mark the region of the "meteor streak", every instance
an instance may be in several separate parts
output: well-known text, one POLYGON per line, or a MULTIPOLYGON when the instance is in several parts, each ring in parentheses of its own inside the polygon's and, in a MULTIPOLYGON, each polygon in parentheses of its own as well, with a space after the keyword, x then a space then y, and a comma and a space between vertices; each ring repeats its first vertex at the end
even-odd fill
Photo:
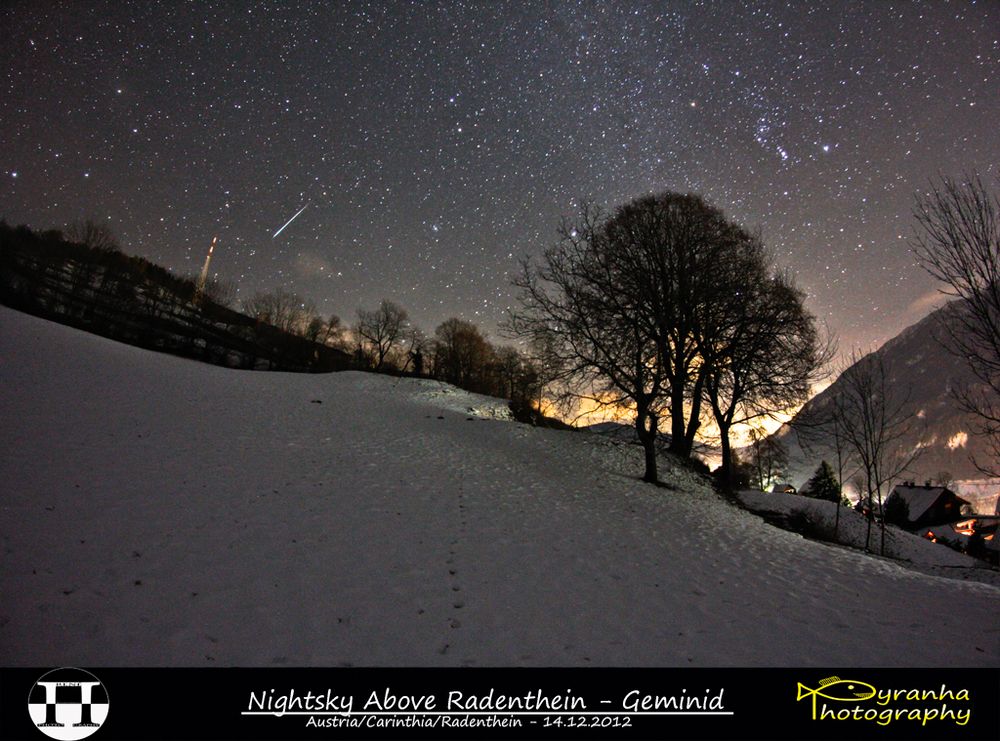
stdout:
POLYGON ((272 239, 275 238, 305 210, 311 202, 307 202, 305 206, 304 206, 295 214, 282 226, 272 235, 272 239))

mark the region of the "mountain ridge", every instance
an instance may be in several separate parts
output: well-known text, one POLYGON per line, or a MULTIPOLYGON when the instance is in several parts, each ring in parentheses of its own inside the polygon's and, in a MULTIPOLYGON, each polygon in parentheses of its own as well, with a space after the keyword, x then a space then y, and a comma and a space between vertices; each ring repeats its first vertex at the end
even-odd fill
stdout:
MULTIPOLYGON (((902 442, 902 449, 920 453, 906 474, 906 478, 922 481, 942 479, 980 481, 986 478, 976 467, 972 460, 989 461, 989 447, 984 438, 974 434, 975 418, 960 408, 953 393, 956 389, 976 386, 978 382, 963 359, 951 353, 942 341, 944 326, 962 306, 958 300, 946 303, 858 360, 863 363, 873 355, 882 360, 887 370, 889 386, 902 401, 904 413, 912 415, 913 420, 902 442)), ((784 444, 789 453, 788 480, 797 485, 804 484, 823 458, 833 463, 835 456, 831 439, 817 432, 809 422, 827 417, 834 400, 844 389, 842 372, 836 381, 807 402, 791 420, 774 433, 773 437, 784 444)))

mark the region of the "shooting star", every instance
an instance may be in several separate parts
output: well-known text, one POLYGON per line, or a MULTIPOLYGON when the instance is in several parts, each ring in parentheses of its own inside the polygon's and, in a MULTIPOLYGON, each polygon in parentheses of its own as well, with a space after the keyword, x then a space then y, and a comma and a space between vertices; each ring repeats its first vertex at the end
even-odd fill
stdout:
POLYGON ((304 206, 294 215, 282 226, 272 235, 272 239, 276 238, 279 234, 301 214, 310 204, 308 201, 305 206, 304 206))

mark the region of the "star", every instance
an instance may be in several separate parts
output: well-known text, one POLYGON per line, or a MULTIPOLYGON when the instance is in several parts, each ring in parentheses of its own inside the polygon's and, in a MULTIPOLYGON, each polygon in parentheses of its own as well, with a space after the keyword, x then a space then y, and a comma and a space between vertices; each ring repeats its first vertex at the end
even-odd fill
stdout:
POLYGON ((0 68, 0 117, 4 122, 2 219, 56 230, 90 214, 109 215, 127 251, 182 274, 201 261, 210 236, 226 236, 212 269, 239 283, 240 296, 283 287, 343 317, 395 297, 429 335, 445 318, 474 316, 485 333, 497 337, 505 306, 517 303, 509 278, 520 257, 540 255, 581 196, 611 210, 638 196, 668 189, 701 193, 737 221, 761 232, 779 265, 796 275, 813 313, 826 319, 844 347, 883 341, 904 325, 905 303, 886 307, 886 322, 871 322, 862 307, 870 296, 924 294, 933 288, 896 235, 909 233, 913 194, 937 173, 998 175, 1000 102, 993 81, 1000 78, 996 41, 1000 5, 852 4, 852 23, 844 25, 842 4, 801 7, 775 2, 736 5, 521 2, 417 4, 290 0, 261 20, 264 4, 198 4, 183 14, 165 3, 136 14, 128 4, 15 3, 1 11, 12 62, 0 68), (308 211, 272 241, 273 231, 306 202, 308 211))

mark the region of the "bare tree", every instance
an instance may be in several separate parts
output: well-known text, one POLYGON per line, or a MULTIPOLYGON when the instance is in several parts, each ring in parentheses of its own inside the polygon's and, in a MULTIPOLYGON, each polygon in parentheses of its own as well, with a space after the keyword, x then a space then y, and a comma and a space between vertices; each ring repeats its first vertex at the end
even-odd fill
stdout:
POLYGON ((872 520, 877 510, 881 523, 881 552, 884 556, 885 534, 883 504, 892 483, 906 471, 919 455, 919 449, 908 450, 901 444, 910 432, 915 420, 915 414, 907 410, 908 397, 891 383, 889 371, 881 354, 873 353, 863 356, 856 350, 850 356, 849 365, 839 377, 840 392, 833 400, 835 424, 859 465, 858 478, 862 484, 861 492, 867 503, 868 515, 865 548, 870 546, 872 520))
POLYGON ((82 244, 93 249, 104 250, 120 250, 120 244, 116 235, 110 227, 92 218, 88 218, 82 221, 73 222, 67 229, 66 236, 70 241, 82 244))
POLYGON ((575 222, 564 221, 559 231, 560 241, 545 252, 538 268, 526 262, 516 284, 521 290, 521 309, 512 313, 508 328, 546 350, 545 357, 571 395, 588 397, 599 405, 633 409, 636 433, 645 450, 644 481, 657 482, 656 450, 661 418, 670 416, 670 451, 683 457, 690 456, 701 421, 705 364, 699 354, 706 341, 701 313, 727 306, 719 302, 721 267, 732 261, 742 245, 754 238, 698 196, 667 193, 635 199, 608 216, 586 204, 575 222))
POLYGON ((304 319, 313 313, 312 305, 296 294, 280 288, 272 292, 258 292, 252 297, 243 301, 242 306, 245 312, 259 321, 271 325, 289 333, 300 334, 305 330, 304 319))
POLYGON ((485 391, 483 384, 486 368, 492 360, 493 349, 474 324, 457 318, 450 318, 439 325, 435 330, 434 353, 434 361, 435 375, 445 381, 474 391, 485 391))
MULTIPOLYGON (((830 419, 830 424, 837 469, 837 480, 841 485, 842 490, 845 479, 845 469, 850 465, 853 458, 852 452, 846 444, 843 431, 841 427, 842 421, 838 414, 833 414, 830 419)), ((839 501, 835 512, 834 533, 834 539, 836 542, 839 531, 840 512, 841 504, 839 501)), ((843 492, 840 497, 843 499, 843 492)))
POLYGON ((768 435, 763 429, 753 428, 750 433, 751 444, 748 465, 757 486, 760 490, 765 490, 779 478, 785 475, 788 465, 788 453, 783 443, 773 435, 768 435))
POLYGON ((515 283, 521 290, 521 310, 510 313, 509 328, 516 335, 527 338, 540 350, 553 379, 563 383, 564 395, 571 398, 587 397, 602 405, 631 405, 635 410, 635 428, 645 453, 644 481, 657 483, 656 442, 659 420, 665 409, 665 357, 659 352, 649 326, 655 322, 642 314, 641 297, 625 289, 624 267, 617 263, 616 249, 604 233, 602 213, 588 205, 583 207, 577 224, 562 223, 559 243, 545 251, 540 267, 535 268, 526 260, 515 283))
POLYGON ((720 432, 722 459, 720 476, 724 486, 732 485, 733 459, 730 443, 730 433, 733 426, 776 415, 806 400, 814 383, 820 379, 830 358, 831 345, 820 341, 813 316, 805 309, 803 293, 797 289, 789 276, 778 273, 770 275, 762 248, 757 241, 746 241, 736 252, 735 259, 719 269, 732 271, 731 280, 718 282, 724 291, 714 303, 716 310, 703 312, 707 317, 699 332, 701 356, 704 362, 705 394, 720 432))
POLYGON ((972 175, 959 182, 946 177, 933 184, 929 196, 918 197, 915 214, 919 230, 914 242, 914 248, 921 265, 934 277, 945 284, 943 293, 960 299, 961 303, 942 325, 945 347, 956 356, 965 359, 980 384, 978 388, 956 389, 956 396, 962 407, 975 416, 979 423, 976 432, 988 438, 993 454, 992 462, 973 461, 978 469, 990 475, 1000 475, 1000 196, 990 192, 978 176, 972 175))
POLYGON ((329 346, 338 347, 342 344, 344 334, 346 329, 343 325, 339 316, 335 314, 331 314, 325 321, 320 334, 317 339, 321 344, 329 346))
POLYGON ((221 280, 216 277, 208 278, 201 291, 201 295, 214 303, 224 307, 231 307, 235 301, 238 290, 236 283, 229 280, 221 280))
POLYGON ((705 365, 701 352, 706 340, 704 314, 726 306, 720 299, 728 290, 724 285, 734 272, 724 268, 738 260, 743 249, 755 237, 726 219, 723 212, 697 195, 668 193, 638 199, 618 209, 612 218, 602 225, 600 236, 607 244, 612 256, 611 266, 621 290, 631 297, 633 315, 639 320, 636 326, 642 336, 652 340, 665 392, 665 410, 670 416, 670 451, 683 457, 690 457, 701 422, 705 365))
POLYGON ((311 342, 318 343, 323 335, 327 327, 326 322, 322 317, 317 314, 311 314, 305 324, 305 328, 303 332, 303 337, 311 342))
POLYGON ((510 346, 494 347, 491 372, 494 377, 494 385, 498 395, 514 400, 517 395, 520 380, 525 371, 526 357, 515 348, 510 346))
POLYGON ((358 309, 358 320, 354 330, 362 352, 376 371, 384 370, 391 355, 403 342, 409 324, 407 312, 395 303, 383 299, 377 309, 371 311, 358 309))

